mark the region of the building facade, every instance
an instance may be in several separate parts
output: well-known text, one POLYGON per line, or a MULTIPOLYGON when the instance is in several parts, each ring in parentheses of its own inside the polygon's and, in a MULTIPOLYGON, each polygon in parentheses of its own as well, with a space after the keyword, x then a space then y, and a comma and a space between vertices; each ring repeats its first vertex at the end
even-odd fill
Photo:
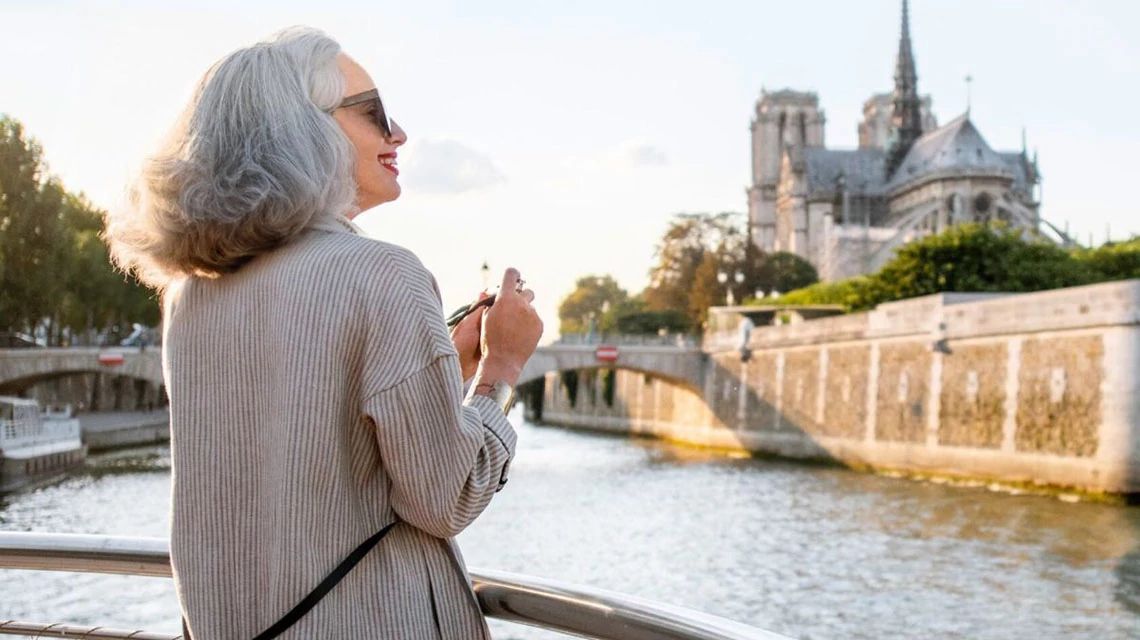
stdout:
POLYGON ((878 270, 902 244, 962 222, 1004 221, 1014 227, 1040 232, 1039 169, 1023 145, 1021 151, 997 152, 989 146, 966 113, 940 127, 932 112, 930 96, 920 96, 909 30, 909 6, 904 0, 893 92, 874 95, 865 102, 857 149, 827 149, 824 137, 825 116, 816 93, 785 90, 761 93, 752 122, 752 186, 748 189, 749 231, 753 242, 764 251, 788 251, 804 257, 816 267, 822 280, 833 280, 878 270))

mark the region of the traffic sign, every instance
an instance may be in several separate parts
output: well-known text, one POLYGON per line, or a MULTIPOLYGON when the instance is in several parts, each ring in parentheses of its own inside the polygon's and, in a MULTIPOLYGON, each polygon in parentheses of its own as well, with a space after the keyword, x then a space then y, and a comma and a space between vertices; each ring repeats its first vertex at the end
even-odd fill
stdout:
POLYGON ((596 348, 595 355, 597 360, 604 362, 615 362, 618 358, 619 353, 617 345, 600 345, 596 348))
POLYGON ((112 366, 120 365, 124 363, 124 356, 120 353, 99 353, 98 360, 101 365, 112 366))

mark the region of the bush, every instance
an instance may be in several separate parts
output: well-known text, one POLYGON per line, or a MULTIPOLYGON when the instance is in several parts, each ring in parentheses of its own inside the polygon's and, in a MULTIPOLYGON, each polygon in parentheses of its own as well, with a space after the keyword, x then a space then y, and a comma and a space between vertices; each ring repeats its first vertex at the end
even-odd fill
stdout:
POLYGON ((852 311, 872 308, 881 303, 943 292, 1027 292, 1075 286, 1113 279, 1140 277, 1140 240, 1071 253, 1047 241, 1025 238, 1023 233, 1006 227, 965 224, 903 246, 893 258, 877 273, 835 282, 821 283, 790 292, 777 300, 782 304, 840 304, 852 311))
POLYGON ((1089 267, 1095 274, 1099 281, 1106 281, 1136 278, 1140 278, 1140 238, 1135 237, 1127 241, 1115 243, 1107 243, 1095 249, 1082 249, 1075 252, 1074 257, 1089 267))
POLYGON ((876 282, 876 303, 942 292, 1027 292, 1085 284, 1096 280, 1094 272, 1066 251, 1048 241, 1040 240, 1026 240, 1020 232, 1003 227, 991 227, 975 224, 954 226, 945 232, 903 246, 895 257, 872 277, 876 282))
MULTIPOLYGON (((858 276, 838 281, 816 283, 807 287, 795 290, 781 296, 775 300, 775 304, 794 305, 835 304, 842 305, 847 311, 860 310, 869 307, 868 301, 871 297, 872 281, 868 276, 858 276)), ((765 300, 757 300, 754 304, 765 304, 765 300)))

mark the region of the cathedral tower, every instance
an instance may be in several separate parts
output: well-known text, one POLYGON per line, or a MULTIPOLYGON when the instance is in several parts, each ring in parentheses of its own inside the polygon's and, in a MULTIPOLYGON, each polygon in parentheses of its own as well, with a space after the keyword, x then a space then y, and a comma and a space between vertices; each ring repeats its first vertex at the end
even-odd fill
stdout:
POLYGON ((915 141, 923 134, 922 106, 917 89, 917 77, 909 31, 908 1, 902 0, 902 22, 898 56, 896 62, 895 85, 892 97, 892 120, 893 138, 889 150, 887 170, 888 175, 893 174, 915 141))
POLYGON ((751 124, 752 144, 752 186, 748 189, 749 209, 749 232, 754 243, 764 251, 774 251, 776 235, 776 188, 780 175, 780 165, 784 151, 790 147, 824 147, 825 114, 820 110, 818 96, 811 92, 802 92, 785 89, 773 92, 762 91, 761 99, 756 103, 754 119, 751 124))

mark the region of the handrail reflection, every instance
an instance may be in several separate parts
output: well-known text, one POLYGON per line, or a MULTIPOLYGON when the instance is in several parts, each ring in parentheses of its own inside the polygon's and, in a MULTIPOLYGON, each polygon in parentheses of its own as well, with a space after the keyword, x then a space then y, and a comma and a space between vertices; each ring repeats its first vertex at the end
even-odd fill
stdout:
MULTIPOLYGON (((608 591, 504 572, 472 570, 471 575, 481 608, 486 616, 601 640, 787 640, 786 637, 712 615, 608 591)), ((168 543, 164 539, 69 534, 0 532, 0 568, 98 573, 163 577, 171 577, 168 543)), ((154 640, 175 640, 180 637, 147 632, 128 632, 70 625, 0 621, 0 635, 29 635, 28 628, 39 637, 132 638, 154 640)))

